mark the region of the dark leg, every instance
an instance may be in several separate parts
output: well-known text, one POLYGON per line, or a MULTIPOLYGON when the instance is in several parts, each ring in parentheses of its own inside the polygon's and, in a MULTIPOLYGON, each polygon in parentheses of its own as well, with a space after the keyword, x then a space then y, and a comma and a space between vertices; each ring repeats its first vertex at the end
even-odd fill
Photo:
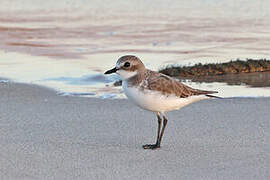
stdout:
POLYGON ((163 115, 163 126, 161 132, 158 146, 160 147, 160 145, 164 132, 168 121, 166 117, 163 115))
POLYGON ((160 147, 160 141, 159 143, 160 139, 160 135, 161 123, 162 120, 159 114, 157 114, 158 122, 158 126, 157 137, 156 144, 149 144, 143 145, 143 148, 146 149, 155 149, 160 147))

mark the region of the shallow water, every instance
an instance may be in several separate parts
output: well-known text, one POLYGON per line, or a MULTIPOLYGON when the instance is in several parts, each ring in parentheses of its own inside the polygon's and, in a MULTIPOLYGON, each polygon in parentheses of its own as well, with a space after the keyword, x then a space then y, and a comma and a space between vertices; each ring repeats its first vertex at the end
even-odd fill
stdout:
MULTIPOLYGON (((148 68, 156 70, 168 64, 193 64, 199 62, 222 62, 238 58, 270 58, 270 25, 268 8, 270 3, 263 0, 250 3, 241 2, 208 0, 192 1, 180 1, 173 0, 168 2, 160 1, 124 1, 96 1, 86 2, 81 0, 77 1, 61 0, 56 2, 50 0, 45 2, 40 0, 16 1, 4 1, 0 9, 0 77, 6 77, 17 81, 45 85, 59 90, 61 94, 107 97, 114 97, 120 94, 121 89, 109 87, 117 78, 116 76, 103 76, 103 72, 109 68, 113 67, 119 57, 126 54, 135 54, 141 58, 148 68)), ((270 96, 269 89, 263 88, 259 91, 240 84, 238 91, 239 96, 247 96, 246 88, 251 92, 251 96, 270 96)), ((197 84, 187 83, 205 89, 216 89, 217 84, 205 83, 197 84)), ((235 91, 230 89, 234 86, 230 86, 227 91, 235 91)), ((220 95, 234 94, 230 92, 220 95)))

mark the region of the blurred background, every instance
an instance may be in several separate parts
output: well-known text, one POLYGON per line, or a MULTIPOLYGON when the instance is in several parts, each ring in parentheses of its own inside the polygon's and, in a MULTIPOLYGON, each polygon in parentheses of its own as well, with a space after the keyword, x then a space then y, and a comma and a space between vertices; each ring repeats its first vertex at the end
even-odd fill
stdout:
MULTIPOLYGON (((26 0, 1 0, 0 13, 0 77, 13 81, 43 85, 55 89, 62 95, 74 95, 90 97, 113 98, 123 97, 120 87, 116 87, 112 84, 119 79, 116 75, 108 76, 103 75, 104 71, 113 67, 120 56, 130 54, 138 56, 145 64, 148 69, 160 70, 170 65, 191 66, 197 63, 220 63, 238 59, 270 59, 270 1, 266 0, 249 1, 245 0, 169 0, 165 1, 159 0, 139 0, 135 1, 129 0, 122 1, 96 0, 26 0)), ((218 90, 221 96, 229 97, 236 96, 247 97, 270 96, 269 81, 269 73, 258 73, 256 74, 235 76, 218 79, 194 81, 190 80, 183 80, 186 84, 196 88, 214 90, 218 90), (251 86, 248 81, 261 82, 259 86, 251 86), (231 81, 237 79, 236 83, 231 81)))

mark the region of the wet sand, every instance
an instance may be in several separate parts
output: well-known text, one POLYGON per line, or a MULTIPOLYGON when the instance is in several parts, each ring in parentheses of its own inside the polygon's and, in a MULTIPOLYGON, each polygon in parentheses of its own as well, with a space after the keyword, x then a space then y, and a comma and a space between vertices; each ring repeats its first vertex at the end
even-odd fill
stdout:
POLYGON ((205 82, 209 83, 218 82, 224 82, 228 84, 229 85, 239 85, 244 84, 249 86, 250 87, 267 87, 269 90, 269 92, 270 94, 270 89, 269 88, 270 86, 270 71, 266 72, 261 72, 249 73, 229 74, 218 76, 219 75, 213 76, 208 76, 200 77, 190 78, 193 82, 197 82, 201 83, 205 82))
POLYGON ((161 149, 155 151, 142 149, 141 144, 154 142, 157 123, 153 114, 138 108, 125 99, 105 99, 59 96, 52 90, 32 85, 18 84, 10 82, 2 82, 0 86, 0 179, 148 179, 260 179, 268 179, 270 175, 269 167, 270 161, 270 113, 269 109, 270 103, 270 98, 240 98, 217 100, 207 100, 196 103, 177 111, 168 113, 168 124, 161 149))

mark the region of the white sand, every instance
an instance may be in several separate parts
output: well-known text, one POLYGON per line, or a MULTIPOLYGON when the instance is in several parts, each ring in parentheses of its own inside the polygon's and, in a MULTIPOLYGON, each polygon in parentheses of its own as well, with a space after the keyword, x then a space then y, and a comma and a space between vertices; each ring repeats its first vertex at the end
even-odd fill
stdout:
POLYGON ((180 110, 168 113, 169 122, 163 140, 162 148, 154 151, 141 149, 141 145, 155 141, 157 123, 154 115, 138 108, 126 100, 107 100, 73 97, 58 97, 54 91, 34 86, 10 83, 0 83, 0 180, 17 179, 101 179, 192 179, 196 180, 201 179, 241 179, 245 180, 252 179, 270 179, 270 98, 248 98, 238 99, 208 100, 195 103, 180 110))

